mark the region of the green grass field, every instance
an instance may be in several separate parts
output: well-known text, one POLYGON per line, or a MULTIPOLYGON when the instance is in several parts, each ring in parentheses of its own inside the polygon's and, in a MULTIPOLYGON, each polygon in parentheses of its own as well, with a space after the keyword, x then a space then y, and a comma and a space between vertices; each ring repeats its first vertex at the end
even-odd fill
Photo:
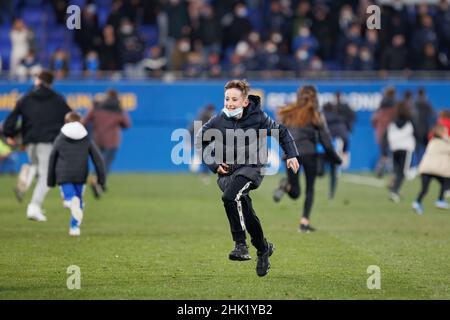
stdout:
POLYGON ((218 188, 212 179, 209 185, 202 184, 199 177, 189 175, 137 174, 111 175, 108 193, 99 201, 94 200, 90 190, 86 190, 86 207, 81 238, 71 238, 68 234, 69 213, 62 206, 57 189, 52 189, 44 205, 49 222, 37 223, 25 219, 26 203, 17 204, 11 190, 15 180, 11 177, 0 177, 0 299, 450 299, 450 211, 436 209, 433 205, 437 192, 437 186, 433 185, 424 203, 426 213, 422 216, 416 215, 409 207, 419 188, 418 179, 406 184, 402 191, 404 199, 399 205, 388 201, 386 188, 357 184, 342 177, 336 198, 331 201, 326 199, 328 179, 318 180, 311 224, 319 230, 310 234, 299 234, 297 229, 303 201, 292 201, 286 197, 277 205, 270 198, 280 176, 267 177, 260 188, 252 193, 253 202, 268 239, 275 244, 276 250, 271 259, 272 268, 266 277, 260 278, 255 274, 256 252, 251 248, 252 261, 243 262, 228 261, 228 253, 233 247, 218 188), (81 268, 81 290, 69 290, 66 285, 67 269, 72 264, 81 268), (381 289, 368 290, 367 284, 369 265, 378 265, 381 271, 381 289))

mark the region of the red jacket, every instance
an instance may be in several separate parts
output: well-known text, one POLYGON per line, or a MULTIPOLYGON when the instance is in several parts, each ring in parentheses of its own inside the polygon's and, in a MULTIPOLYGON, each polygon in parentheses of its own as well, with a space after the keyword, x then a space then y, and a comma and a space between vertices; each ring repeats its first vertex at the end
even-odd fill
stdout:
POLYGON ((446 127, 449 135, 450 137, 450 119, 448 118, 439 118, 437 122, 437 123, 442 125, 446 127))
POLYGON ((123 112, 118 112, 101 109, 97 110, 92 108, 82 122, 85 125, 92 123, 94 138, 95 143, 101 148, 110 149, 114 149, 119 147, 121 140, 121 129, 130 127, 131 125, 130 119, 127 113, 123 112))
MULTIPOLYGON (((442 125, 446 127, 447 129, 448 134, 450 137, 450 119, 448 118, 441 118, 443 117, 439 118, 438 119, 436 124, 442 125)), ((428 135, 428 140, 431 140, 433 137, 433 133, 430 131, 428 135)))

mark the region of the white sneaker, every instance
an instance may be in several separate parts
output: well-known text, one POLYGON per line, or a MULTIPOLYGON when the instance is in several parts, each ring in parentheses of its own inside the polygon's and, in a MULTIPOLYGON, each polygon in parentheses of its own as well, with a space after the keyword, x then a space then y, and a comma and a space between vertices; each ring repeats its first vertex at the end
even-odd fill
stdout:
POLYGON ((47 219, 43 213, 41 208, 37 205, 32 203, 28 205, 27 210, 27 217, 28 219, 36 221, 43 222, 47 221, 47 219))
POLYGON ((412 208, 414 209, 417 214, 422 215, 424 212, 423 206, 418 202, 416 201, 415 200, 412 204, 412 208))
POLYGON ((65 200, 64 199, 62 203, 64 208, 70 209, 71 207, 71 201, 65 200))
POLYGON ((69 230, 69 235, 72 236, 80 236, 81 232, 79 227, 71 227, 69 230))
POLYGON ((443 209, 450 209, 450 204, 443 200, 439 200, 435 202, 435 206, 438 208, 443 209))
POLYGON ((83 218, 83 211, 80 207, 80 199, 77 197, 73 197, 71 201, 70 208, 72 216, 76 219, 78 223, 78 227, 81 223, 83 218))

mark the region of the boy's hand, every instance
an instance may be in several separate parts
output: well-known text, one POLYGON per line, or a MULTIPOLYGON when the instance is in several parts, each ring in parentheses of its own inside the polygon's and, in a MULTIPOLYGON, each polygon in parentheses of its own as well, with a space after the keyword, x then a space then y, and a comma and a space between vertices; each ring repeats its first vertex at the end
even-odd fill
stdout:
POLYGON ((217 170, 217 174, 218 173, 222 175, 224 175, 228 174, 228 165, 224 163, 220 165, 219 166, 217 170))
POLYGON ((299 168, 299 164, 298 161, 296 157, 292 158, 287 159, 287 168, 291 168, 294 173, 298 173, 297 172, 299 168))

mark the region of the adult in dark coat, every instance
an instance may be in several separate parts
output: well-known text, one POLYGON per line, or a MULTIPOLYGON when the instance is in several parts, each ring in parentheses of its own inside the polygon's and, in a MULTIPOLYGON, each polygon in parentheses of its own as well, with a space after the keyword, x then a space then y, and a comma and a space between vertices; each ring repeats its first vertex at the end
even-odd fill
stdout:
MULTIPOLYGON (((348 157, 348 146, 349 132, 347 124, 342 115, 338 113, 337 106, 329 103, 324 106, 323 113, 334 147, 338 153, 342 156, 348 157)), ((325 166, 328 165, 330 169, 330 182, 329 193, 328 195, 330 199, 334 197, 337 185, 337 165, 332 161, 330 159, 328 155, 321 153, 319 159, 318 172, 319 176, 323 174, 325 170, 325 166)))
POLYGON ((48 191, 46 180, 48 168, 48 163, 53 141, 55 139, 64 123, 64 115, 71 111, 64 98, 52 90, 51 86, 53 82, 53 74, 48 71, 42 71, 35 80, 35 85, 32 90, 19 99, 14 109, 9 115, 5 121, 4 128, 4 133, 8 138, 9 144, 15 144, 14 138, 17 134, 17 122, 21 117, 21 126, 20 131, 31 165, 25 165, 19 176, 18 182, 15 191, 18 200, 21 201, 36 175, 39 177, 33 193, 31 201, 27 208, 27 218, 37 221, 46 221, 46 217, 42 212, 42 204, 48 191))

